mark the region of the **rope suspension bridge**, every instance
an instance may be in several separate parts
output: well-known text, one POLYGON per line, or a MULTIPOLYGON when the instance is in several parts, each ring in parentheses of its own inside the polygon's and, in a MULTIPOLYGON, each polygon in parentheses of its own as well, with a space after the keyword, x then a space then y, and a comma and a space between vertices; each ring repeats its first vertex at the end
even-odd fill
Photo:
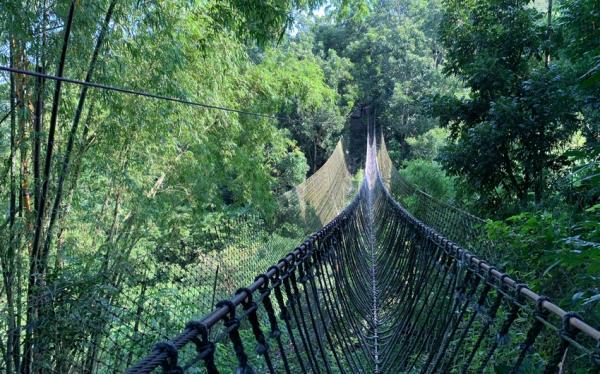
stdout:
MULTIPOLYGON (((490 373, 568 372, 570 367, 585 367, 588 373, 600 373, 600 332, 574 313, 568 312, 492 265, 499 260, 493 244, 484 238, 481 219, 434 198, 404 180, 391 163, 381 132, 376 130, 374 113, 366 110, 364 178, 356 185, 347 163, 344 143, 340 141, 328 161, 310 178, 280 198, 295 207, 309 238, 289 252, 297 243, 288 238, 265 235, 256 217, 243 215, 223 222, 211 231, 199 233, 199 250, 186 252, 192 244, 181 244, 188 257, 179 257, 160 247, 151 255, 134 251, 135 239, 126 238, 123 248, 115 247, 116 256, 108 257, 109 245, 82 270, 72 271, 78 282, 87 277, 98 287, 75 292, 69 279, 45 283, 36 278, 37 259, 32 261, 31 291, 25 297, 36 309, 27 310, 27 348, 23 348, 27 372, 73 372, 149 373, 159 370, 169 374, 206 372, 216 374, 235 366, 238 374, 263 373, 490 373), (80 303, 89 315, 67 318, 80 303), (36 367, 36 361, 48 363, 46 367, 36 367), (149 350, 150 344, 163 340, 149 350)), ((75 2, 71 2, 57 75, 7 67, 0 70, 15 76, 29 76, 41 83, 55 81, 42 196, 47 194, 62 84, 82 86, 77 117, 81 115, 88 89, 210 110, 224 111, 235 115, 282 121, 289 119, 91 82, 93 68, 84 81, 62 77, 75 2)), ((41 201, 35 244, 38 254, 42 241, 45 198, 41 201)), ((19 335, 21 326, 0 326, 7 336, 19 335)), ((14 114, 15 106, 0 118, 0 123, 14 114)), ((68 170, 69 158, 65 156, 64 171, 68 170)), ((36 95, 40 106, 44 95, 36 95)), ((74 136, 65 147, 73 147, 74 136)))
MULTIPOLYGON (((341 372, 386 373, 489 372, 493 360, 508 362, 507 372, 563 372, 571 360, 589 359, 589 373, 597 373, 600 365, 597 348, 600 332, 588 325, 575 313, 568 313, 448 238, 407 211, 390 193, 399 174, 389 164, 383 141, 378 147, 373 115, 369 120, 365 176, 353 201, 319 231, 262 273, 258 273, 253 283, 237 290, 232 298, 219 302, 214 310, 199 320, 190 321, 183 332, 171 340, 156 345, 150 354, 129 369, 128 373, 148 373, 160 367, 167 373, 180 373, 203 364, 209 374, 219 373, 215 357, 221 354, 236 355, 237 373, 269 372, 336 373, 341 372), (546 360, 543 368, 526 367, 527 358, 535 354, 536 346, 552 346, 552 356, 546 360), (257 347, 248 347, 241 337, 245 322, 249 325, 257 347), (510 337, 516 325, 527 327, 525 336, 510 337), (254 355, 263 359, 252 366, 248 357, 254 355), (225 338, 229 343, 216 346, 225 338)), ((467 241, 473 235, 475 217, 448 206, 448 212, 439 212, 453 229, 452 236, 467 241)), ((428 198, 427 209, 435 208, 433 198, 428 198)), ((432 221, 432 212, 422 212, 423 216, 432 221)))

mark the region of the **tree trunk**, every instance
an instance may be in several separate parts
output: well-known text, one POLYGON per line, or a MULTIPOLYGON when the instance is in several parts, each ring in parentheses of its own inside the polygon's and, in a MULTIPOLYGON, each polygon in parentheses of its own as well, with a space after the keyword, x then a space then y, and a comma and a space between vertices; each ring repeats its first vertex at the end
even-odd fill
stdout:
MULTIPOLYGON (((61 171, 58 178, 57 188, 45 239, 41 260, 44 267, 49 253, 52 240, 53 229, 55 224, 62 200, 64 182, 69 171, 71 157, 80 121, 87 95, 88 90, 88 86, 82 86, 78 103, 68 138, 67 145, 61 171)), ((91 60, 86 73, 85 82, 90 82, 92 78, 102 44, 110 23, 114 9, 117 0, 112 0, 110 4, 100 30, 92 56, 91 60)))
MULTIPOLYGON (((15 272, 14 266, 15 262, 15 242, 14 227, 16 211, 15 161, 16 143, 16 121, 15 110, 16 106, 15 93, 15 80, 14 75, 10 74, 10 144, 9 167, 9 178, 10 190, 9 194, 8 241, 8 249, 5 257, 3 253, 0 256, 4 286, 6 290, 7 304, 7 337, 5 362, 7 373, 13 373, 14 354, 17 355, 17 366, 18 364, 18 349, 19 345, 16 338, 15 310, 13 288, 15 272)), ((9 66, 14 67, 14 49, 15 43, 13 40, 9 46, 9 66)))
POLYGON ((520 187, 518 182, 515 176, 513 168, 512 163, 508 154, 508 151, 505 150, 502 152, 503 156, 505 165, 509 179, 514 190, 519 200, 523 202, 525 201, 527 194, 526 190, 520 187))
MULTIPOLYGON (((145 295, 147 287, 147 282, 148 281, 144 280, 138 300, 135 316, 134 326, 132 336, 132 340, 136 338, 135 336, 139 330, 139 326, 141 319, 143 311, 145 300, 145 295)), ((131 365, 133 358, 133 350, 130 350, 127 357, 126 366, 127 368, 131 365)))
MULTIPOLYGON (((551 38, 552 32, 552 18, 553 0, 548 0, 547 17, 547 40, 549 43, 551 38)), ((545 67, 548 68, 551 59, 549 45, 546 50, 545 63, 545 67)))
POLYGON ((537 160, 534 161, 535 168, 534 173, 534 195, 535 203, 537 204, 541 203, 543 197, 544 183, 545 178, 544 177, 544 164, 541 157, 545 157, 542 150, 540 150, 536 153, 538 153, 537 160))
MULTIPOLYGON (((32 150, 33 162, 34 196, 34 204, 36 213, 39 209, 40 193, 40 172, 41 168, 40 159, 40 154, 43 113, 43 104, 44 80, 38 77, 36 80, 36 99, 34 125, 32 136, 33 144, 33 152, 32 150)), ((39 65, 36 70, 41 73, 45 73, 43 66, 39 65)))
MULTIPOLYGON (((33 329, 40 307, 40 300, 38 297, 36 288, 39 286, 45 272, 45 266, 40 255, 40 243, 43 231, 45 207, 49 186, 55 135, 57 125, 58 109, 61 93, 62 82, 58 80, 55 84, 52 109, 49 127, 42 185, 40 192, 38 210, 36 213, 36 221, 31 253, 28 285, 27 330, 25 339, 24 352, 21 368, 22 373, 30 373, 33 369, 33 350, 35 346, 38 353, 44 352, 38 344, 33 344, 37 334, 34 334, 33 329)), ((76 1, 72 0, 65 25, 64 38, 56 75, 62 77, 64 71, 66 56, 72 25, 76 1)), ((36 361, 40 358, 36 357, 36 361)))

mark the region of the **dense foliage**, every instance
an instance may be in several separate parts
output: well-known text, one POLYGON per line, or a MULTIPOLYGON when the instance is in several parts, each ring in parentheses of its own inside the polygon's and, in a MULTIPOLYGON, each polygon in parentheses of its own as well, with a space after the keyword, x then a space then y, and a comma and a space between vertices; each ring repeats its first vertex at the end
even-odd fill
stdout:
POLYGON ((547 2, 513 1, 445 1, 440 36, 446 51, 445 73, 460 76, 468 89, 465 95, 436 95, 436 112, 450 132, 450 143, 441 151, 440 160, 448 172, 461 178, 461 193, 479 214, 507 220, 491 221, 486 228, 502 250, 503 266, 536 286, 539 291, 557 299, 567 308, 586 312, 594 324, 600 319, 598 268, 600 263, 597 210, 600 199, 599 148, 600 81, 597 62, 600 51, 600 3, 590 0, 547 2))
POLYGON ((130 364, 160 335, 173 333, 187 316, 167 312, 171 309, 187 310, 192 302, 211 295, 207 280, 203 294, 174 291, 185 278, 181 267, 207 265, 203 252, 239 250, 240 255, 253 253, 270 263, 278 252, 265 256, 250 250, 255 245, 276 239, 277 232, 266 233, 265 227, 275 227, 276 196, 304 180, 309 166, 298 142, 313 140, 321 156, 336 143, 331 134, 340 133, 348 106, 337 106, 341 99, 335 86, 335 68, 285 36, 285 31, 293 22, 292 12, 317 7, 320 1, 260 2, 192 2, 107 0, 103 1, 11 1, 0 4, 0 61, 2 65, 169 96, 211 105, 284 117, 281 121, 71 85, 11 74, 0 81, 2 116, 0 127, 0 202, 5 213, 0 226, 2 285, 2 366, 8 373, 22 370, 93 371, 101 358, 116 368, 130 364), (330 131, 314 139, 313 130, 323 122, 330 131), (155 310, 149 321, 139 320, 145 310, 155 310), (146 300, 155 299, 166 305, 153 305, 146 300), (140 344, 127 347, 127 338, 140 344))
POLYGON ((387 1, 377 2, 368 16, 341 23, 326 19, 320 21, 316 26, 315 49, 321 54, 346 58, 351 62, 352 85, 356 86, 358 103, 373 105, 377 113, 378 126, 385 131, 391 153, 401 157, 406 155, 403 149, 407 137, 418 136, 435 127, 437 123, 430 112, 430 98, 437 93, 453 93, 460 89, 457 78, 443 75, 442 68, 443 54, 439 37, 437 33, 442 3, 438 0, 421 0, 417 1, 387 1))

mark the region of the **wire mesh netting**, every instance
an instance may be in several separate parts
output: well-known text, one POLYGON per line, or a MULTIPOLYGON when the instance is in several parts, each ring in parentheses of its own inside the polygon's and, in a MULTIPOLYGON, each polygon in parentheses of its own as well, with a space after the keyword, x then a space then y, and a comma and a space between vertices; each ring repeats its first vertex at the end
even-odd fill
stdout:
POLYGON ((396 199, 414 216, 446 237, 493 263, 498 263, 498 251, 494 250, 495 244, 489 240, 484 227, 486 221, 446 202, 438 200, 409 182, 399 173, 389 156, 384 139, 381 136, 377 153, 377 159, 383 182, 396 199))
POLYGON ((346 161, 346 152, 342 139, 336 145, 335 149, 324 165, 305 181, 283 195, 280 199, 283 207, 291 205, 299 207, 299 211, 293 213, 299 216, 304 227, 310 232, 314 232, 333 219, 346 205, 356 191, 353 185, 353 179, 346 161))

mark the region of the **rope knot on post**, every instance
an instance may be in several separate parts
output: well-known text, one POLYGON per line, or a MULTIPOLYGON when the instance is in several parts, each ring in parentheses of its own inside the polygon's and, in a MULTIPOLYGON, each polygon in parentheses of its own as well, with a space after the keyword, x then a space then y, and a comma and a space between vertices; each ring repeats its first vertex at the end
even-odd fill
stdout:
POLYGON ((581 319, 575 312, 567 312, 562 319, 562 326, 558 333, 561 339, 560 345, 555 349, 553 354, 547 362, 544 374, 549 374, 557 372, 562 372, 564 368, 563 366, 566 359, 567 352, 570 345, 570 340, 574 339, 578 332, 579 331, 571 326, 571 322, 572 318, 581 319))
POLYGON ((287 254, 281 261, 282 261, 284 265, 282 269, 281 270, 281 278, 285 281, 293 272, 296 268, 297 267, 296 256, 293 252, 287 254), (292 258, 292 260, 291 261, 287 259, 288 256, 292 258))
POLYGON ((302 261, 299 265, 299 277, 298 281, 303 284, 305 284, 309 281, 313 279, 312 269, 311 264, 310 258, 310 254, 306 254, 302 259, 302 261))
MULTIPOLYGON (((549 298, 545 296, 540 296, 537 301, 536 304, 536 314, 540 317, 545 319, 548 315, 549 311, 545 309, 543 305, 545 301, 546 302, 550 302, 549 298)), ((570 316, 569 319, 571 318, 570 316)))
POLYGON ((191 321, 187 323, 186 328, 194 330, 200 335, 199 339, 197 335, 191 340, 195 344, 198 355, 204 362, 208 374, 218 374, 218 370, 214 361, 215 345, 213 342, 209 341, 209 334, 207 326, 203 323, 199 321, 191 321))
MULTIPOLYGON (((274 273, 271 277, 271 284, 272 288, 275 292, 276 301, 280 309, 280 318, 284 321, 289 321, 290 317, 289 313, 284 301, 283 296, 281 289, 281 286, 283 282, 280 276, 280 271, 279 267, 275 266, 271 266, 268 270, 269 273, 273 269, 274 273)), ((281 262, 285 261, 287 264, 287 260, 283 259, 281 262)))
POLYGON ((273 306, 270 298, 271 290, 269 287, 269 280, 268 276, 264 274, 261 274, 255 278, 255 281, 262 280, 263 282, 259 288, 259 291, 261 294, 262 301, 269 320, 270 326, 270 338, 279 338, 281 334, 278 325, 273 306))
POLYGON ((467 253, 463 252, 462 252, 458 254, 456 258, 457 258, 457 264, 460 269, 464 268, 468 266, 466 256, 467 258, 467 253))
POLYGON ((183 374, 183 370, 178 364, 178 351, 176 347, 172 343, 168 342, 162 342, 155 345, 155 350, 166 353, 168 357, 161 364, 162 369, 165 374, 183 374))
POLYGON ((281 285, 282 281, 280 277, 280 270, 278 266, 273 265, 268 268, 267 273, 273 271, 273 274, 270 279, 272 287, 275 288, 279 287, 281 285))
POLYGON ((224 325, 226 328, 238 361, 238 366, 235 373, 238 374, 254 374, 253 369, 248 364, 248 358, 245 352, 244 347, 239 332, 240 322, 235 313, 236 306, 231 300, 223 300, 216 304, 217 308, 227 307, 228 309, 227 313, 224 318, 224 325))
POLYGON ((581 320, 581 317, 575 312, 567 312, 562 319, 562 326, 559 331, 559 335, 563 338, 574 338, 578 334, 579 330, 575 328, 571 325, 571 319, 577 319, 581 320))
POLYGON ((530 289, 523 283, 516 283, 515 286, 515 291, 514 302, 517 303, 522 303, 523 301, 522 289, 530 289))
POLYGON ((269 281, 270 280, 268 276, 265 273, 257 275, 254 280, 255 282, 260 281, 261 283, 258 289, 261 295, 261 297, 265 297, 265 296, 270 294, 269 281))
POLYGON ((249 288, 245 287, 241 288, 239 288, 235 293, 236 295, 240 294, 244 294, 246 295, 242 302, 242 305, 247 314, 255 313, 258 307, 256 303, 253 301, 253 297, 252 292, 249 288))
POLYGON ((305 256, 302 256, 300 260, 299 259, 298 271, 299 275, 298 278, 298 282, 304 284, 307 282, 306 273, 306 267, 305 256))
POLYGON ((463 279, 461 283, 456 286, 455 295, 456 301, 461 304, 465 302, 468 298, 468 296, 466 292, 468 287, 468 286, 472 281, 473 274, 471 269, 467 268, 465 276, 463 279))
POLYGON ((506 279, 509 278, 510 278, 508 274, 504 273, 500 276, 499 281, 500 290, 505 291, 507 290, 507 286, 506 279))
POLYGON ((273 372, 273 367, 268 352, 268 345, 261 329, 259 320, 257 314, 258 305, 253 300, 252 291, 248 288, 241 288, 236 291, 236 294, 245 294, 245 297, 242 302, 243 308, 248 317, 249 322, 250 322, 253 334, 257 343, 256 349, 256 353, 264 357, 270 372, 273 372))
POLYGON ((498 270, 497 269, 497 268, 493 266, 489 266, 485 274, 485 281, 492 284, 494 276, 493 272, 498 270))

